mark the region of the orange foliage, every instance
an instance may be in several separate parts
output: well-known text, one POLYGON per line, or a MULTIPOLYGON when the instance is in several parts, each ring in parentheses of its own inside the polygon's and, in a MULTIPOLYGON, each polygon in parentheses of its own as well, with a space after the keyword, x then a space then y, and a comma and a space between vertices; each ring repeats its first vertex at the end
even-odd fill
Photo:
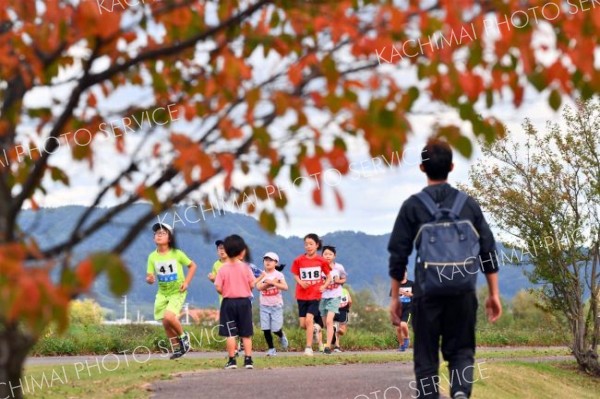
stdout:
MULTIPOLYGON (((127 2, 112 2, 103 9, 97 1, 0 0, 0 99, 3 112, 0 128, 5 153, 0 155, 0 173, 9 197, 3 209, 21 210, 27 203, 37 209, 36 195, 52 190, 51 179, 69 186, 69 172, 49 161, 50 153, 28 156, 25 148, 44 142, 68 147, 67 156, 95 171, 98 147, 100 126, 109 126, 116 114, 130 119, 118 137, 107 137, 116 156, 132 157, 130 137, 136 134, 139 141, 151 140, 146 152, 131 161, 137 166, 108 187, 108 192, 125 201, 150 200, 158 213, 172 198, 162 201, 161 185, 182 177, 187 186, 197 186, 224 174, 224 189, 243 193, 247 186, 234 187, 233 173, 259 165, 271 184, 291 165, 294 169, 292 180, 301 175, 314 175, 321 184, 323 167, 331 166, 344 175, 350 170, 344 143, 351 136, 361 137, 374 157, 402 149, 413 129, 407 117, 419 97, 451 107, 472 126, 474 134, 490 140, 503 134, 502 123, 491 116, 480 120, 473 106, 485 98, 489 106, 508 93, 515 107, 521 106, 528 81, 540 92, 549 88, 551 105, 560 104, 560 94, 591 96, 600 92, 600 71, 594 67, 594 47, 600 40, 600 9, 565 8, 551 21, 553 40, 535 47, 531 40, 539 26, 522 1, 440 1, 436 9, 427 10, 418 0, 402 7, 392 0, 372 1, 218 1, 215 15, 206 15, 204 1, 140 2, 130 7, 127 2), (57 84, 65 90, 64 98, 53 95, 39 106, 23 99, 43 96, 57 84), (121 97, 133 88, 145 90, 144 95, 119 109, 121 97), (510 25, 513 13, 529 12, 528 26, 520 28, 510 25), (82 129, 90 132, 90 143, 78 146, 72 133, 82 129), (190 131, 176 133, 172 124, 178 119, 190 131), (26 144, 16 141, 18 130, 27 130, 26 144), (414 82, 401 82, 404 72, 414 72, 414 82), (557 57, 549 64, 544 54, 551 50, 557 57), (333 132, 340 141, 328 148, 333 132), (171 106, 182 113, 183 119, 171 114, 171 106), (143 6, 145 18, 135 17, 143 6), (358 9, 360 3, 368 3, 368 9, 358 9)), ((57 253, 47 259, 16 242, 18 233, 0 236, 0 308, 6 317, 25 320, 31 326, 65 319, 61 307, 76 293, 89 289, 102 270, 91 257, 62 273, 60 282, 52 282, 48 274, 58 257, 57 253), (33 258, 43 263, 44 267, 24 266, 33 258)), ((437 130, 463 153, 472 151, 460 122, 437 130)), ((333 190, 336 206, 343 208, 341 192, 322 184, 311 193, 314 204, 323 205, 323 189, 333 190)), ((275 229, 275 215, 254 204, 247 211, 257 213, 264 226, 275 229)), ((286 200, 277 200, 274 207, 285 214, 286 200)), ((110 271, 122 270, 114 259, 110 271)))

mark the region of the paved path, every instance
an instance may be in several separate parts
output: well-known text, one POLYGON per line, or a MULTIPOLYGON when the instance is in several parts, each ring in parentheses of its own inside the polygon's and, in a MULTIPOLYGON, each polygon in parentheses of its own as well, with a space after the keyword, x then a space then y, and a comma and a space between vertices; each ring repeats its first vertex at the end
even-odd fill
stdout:
POLYGON ((418 395, 414 388, 414 376, 411 362, 396 362, 383 364, 358 364, 338 366, 316 366, 252 370, 240 368, 236 370, 214 370, 182 374, 169 381, 158 381, 149 389, 153 391, 152 398, 200 398, 221 399, 244 398, 321 399, 389 399, 414 398, 418 395))
MULTIPOLYGON (((381 364, 361 364, 326 366, 310 366, 285 368, 248 370, 241 368, 241 358, 237 362, 240 368, 236 370, 214 370, 175 374, 173 380, 156 382, 146 388, 153 392, 152 398, 198 397, 216 399, 229 399, 237 397, 250 398, 322 399, 388 399, 419 398, 414 377, 412 361, 392 362, 381 364)), ((548 361, 571 360, 572 356, 549 356, 523 357, 511 359, 486 359, 483 355, 478 361, 490 362, 512 360, 537 361, 548 361)), ((528 350, 533 348, 488 348, 492 351, 508 350, 516 352, 528 350)), ((283 356, 293 356, 298 354, 287 353, 283 356)), ((442 380, 442 387, 446 387, 447 383, 442 380)))
MULTIPOLYGON (((240 368, 236 370, 210 370, 174 374, 174 379, 166 381, 159 381, 147 386, 153 398, 208 398, 212 399, 251 398, 321 399, 397 399, 418 397, 415 387, 412 360, 398 361, 381 364, 362 364, 276 368, 263 368, 251 370, 242 369, 240 358, 238 362, 240 368)), ((106 362, 117 361, 117 356, 113 354, 92 356, 29 357, 25 365, 50 365, 92 362, 106 358, 106 362)), ((571 360, 572 356, 549 356, 542 354, 545 350, 566 349, 563 347, 500 347, 496 348, 478 348, 480 352, 508 351, 515 352, 529 351, 537 349, 543 352, 540 356, 505 359, 487 359, 486 362, 513 360, 538 361, 556 360, 571 360)), ((225 352, 191 352, 185 357, 201 359, 219 358, 225 360, 225 352)), ((149 356, 153 359, 168 359, 167 355, 158 353, 149 355, 148 350, 141 347, 135 350, 141 361, 145 361, 149 356)), ((348 354, 364 354, 399 353, 391 350, 379 351, 344 352, 348 354)), ((285 357, 303 356, 303 352, 279 352, 278 356, 285 357)), ((402 359, 413 358, 410 349, 402 359)), ((257 352, 254 357, 263 357, 265 353, 257 352)), ((485 354, 477 356, 478 361, 485 359, 485 354)), ((124 355, 120 355, 118 359, 123 360, 124 355)), ((131 351, 126 356, 131 357, 131 351)))

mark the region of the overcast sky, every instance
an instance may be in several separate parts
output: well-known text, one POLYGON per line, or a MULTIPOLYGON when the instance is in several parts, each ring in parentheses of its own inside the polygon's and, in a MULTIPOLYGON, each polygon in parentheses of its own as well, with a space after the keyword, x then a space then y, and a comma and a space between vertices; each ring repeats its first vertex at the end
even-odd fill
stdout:
MULTIPOLYGON (((417 167, 414 155, 409 156, 397 167, 379 166, 376 160, 374 167, 372 158, 364 148, 351 147, 351 160, 360 172, 351 173, 342 180, 338 187, 343 195, 345 207, 343 211, 339 211, 330 189, 325 191, 324 207, 320 208, 313 206, 310 190, 306 190, 292 197, 288 208, 290 216, 289 223, 284 220, 279 221, 277 232, 285 236, 292 235, 302 236, 309 232, 324 233, 341 230, 361 231, 371 234, 385 234, 391 232, 396 216, 403 201, 426 185, 426 177, 417 167)), ((547 104, 546 96, 541 96, 531 93, 521 108, 516 110, 510 105, 506 103, 493 107, 490 112, 505 122, 513 134, 521 135, 521 125, 526 117, 530 118, 536 127, 543 131, 547 121, 559 122, 560 113, 555 113, 547 104)), ((410 136, 407 147, 418 152, 423 146, 430 133, 430 127, 436 121, 442 121, 451 116, 443 114, 434 115, 414 115, 409 117, 415 133, 410 136)), ((468 184, 468 172, 471 165, 482 158, 478 147, 470 160, 454 152, 455 169, 449 176, 449 182, 453 185, 460 183, 468 184)), ((398 159, 394 158, 394 165, 398 165, 398 159)))
MULTIPOLYGON (((302 236, 310 232, 321 234, 342 230, 360 231, 371 234, 384 234, 391 231, 397 213, 403 201, 426 184, 425 176, 417 166, 418 155, 431 131, 431 126, 435 123, 459 122, 458 117, 440 105, 430 103, 420 98, 414 108, 417 112, 408 116, 414 131, 408 138, 408 159, 399 160, 398 154, 381 154, 375 159, 368 152, 365 144, 357 139, 348 143, 348 154, 351 164, 351 172, 340 180, 335 172, 325 173, 328 180, 322 185, 324 200, 323 207, 316 207, 312 201, 313 184, 303 184, 301 188, 287 191, 289 203, 287 209, 290 220, 279 219, 277 233, 287 236, 292 235, 302 236), (331 188, 333 184, 340 191, 344 202, 344 211, 339 210, 331 188), (384 164, 382 156, 392 165, 384 164)), ((98 190, 98 186, 84 163, 72 161, 68 152, 60 150, 52 158, 51 163, 68 170, 71 182, 69 187, 54 183, 46 196, 35 198, 40 205, 51 207, 76 204, 90 205, 98 190)), ((543 130, 547 121, 559 122, 560 114, 553 111, 547 104, 548 93, 537 94, 531 87, 526 87, 524 103, 518 110, 512 106, 512 98, 509 93, 490 110, 486 110, 482 100, 476 104, 476 109, 484 116, 492 115, 505 122, 513 134, 520 134, 521 125, 527 116, 536 127, 543 130)), ((96 173, 110 180, 126 163, 128 159, 114 157, 114 143, 100 139, 95 148, 96 173), (108 151, 102 151, 103 144, 108 151)), ((103 114, 131 102, 141 106, 152 99, 152 92, 123 88, 103 105, 107 110, 103 114)), ((455 153, 455 170, 449 176, 450 184, 468 183, 468 168, 482 156, 476 147, 472 158, 467 160, 455 153)), ((50 93, 33 92, 26 98, 28 105, 51 106, 53 97, 62 97, 70 90, 69 85, 64 85, 50 93)), ((283 67, 278 59, 249 60, 254 64, 256 73, 273 73, 272 68, 283 67)), ((396 68, 398 76, 404 83, 415 83, 410 71, 396 68)), ((132 135, 127 137, 127 146, 135 147, 141 138, 132 135)), ((108 66, 100 63, 94 67, 102 69, 108 66)), ((469 131, 470 125, 463 124, 465 132, 469 131)), ((395 68, 393 65, 385 65, 380 68, 395 68)), ((110 198, 106 205, 112 204, 110 198)))
MULTIPOLYGON (((365 145, 358 140, 349 143, 349 155, 352 170, 340 180, 335 172, 324 172, 327 179, 322 185, 324 197, 323 207, 316 207, 312 201, 312 184, 303 184, 301 188, 287 190, 289 202, 287 209, 290 217, 289 222, 281 218, 278 222, 277 233, 286 236, 294 235, 302 236, 312 231, 320 235, 330 232, 343 230, 360 231, 371 234, 385 234, 390 232, 399 208, 403 201, 426 184, 425 176, 417 167, 418 154, 430 133, 431 125, 435 122, 455 121, 456 116, 433 109, 431 113, 418 113, 409 117, 414 131, 407 144, 406 157, 400 162, 398 154, 381 154, 391 166, 387 165, 382 158, 376 159, 369 155, 365 145), (341 192, 344 202, 344 209, 339 211, 330 186, 334 186, 341 192)), ((505 122, 513 134, 520 134, 522 121, 528 116, 536 126, 543 130, 547 121, 559 121, 560 114, 550 110, 545 96, 538 95, 530 91, 520 109, 513 109, 509 99, 487 111, 505 122)), ((89 205, 97 189, 95 182, 89 178, 85 165, 74 163, 65 157, 59 162, 71 170, 72 179, 70 188, 58 185, 40 201, 42 206, 56 206, 77 204, 89 205)), ((468 183, 468 171, 470 166, 482 157, 477 147, 471 159, 466 159, 455 152, 455 170, 449 175, 449 182, 454 185, 458 183, 468 183)), ((112 170, 119 161, 103 156, 102 150, 95 161, 112 170)), ((211 219, 207 218, 206 222, 210 228, 211 219)))

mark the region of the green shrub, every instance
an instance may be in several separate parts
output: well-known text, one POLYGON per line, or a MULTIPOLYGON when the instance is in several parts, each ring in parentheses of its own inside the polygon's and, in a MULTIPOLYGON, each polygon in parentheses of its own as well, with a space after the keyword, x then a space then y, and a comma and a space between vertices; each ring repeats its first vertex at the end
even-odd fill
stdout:
POLYGON ((98 303, 92 299, 85 299, 83 300, 75 300, 70 303, 69 308, 70 323, 76 325, 82 325, 86 326, 91 325, 99 325, 102 323, 104 316, 104 311, 98 303))
MULTIPOLYGON (((32 355, 37 356, 66 355, 97 355, 127 351, 131 353, 138 347, 144 347, 156 353, 164 352, 170 348, 162 326, 152 325, 113 325, 71 326, 64 335, 51 334, 41 339, 33 348, 32 355)), ((477 329, 477 345, 482 346, 544 346, 563 345, 567 342, 568 334, 560 330, 536 327, 525 329, 488 327, 477 329)), ((378 331, 370 331, 353 326, 351 319, 347 334, 341 338, 341 345, 344 350, 385 350, 394 349, 398 346, 395 330, 389 323, 380 324, 378 331)), ((218 326, 183 326, 190 333, 192 347, 195 351, 208 352, 225 350, 224 338, 218 335, 218 326)), ((305 343, 305 332, 295 324, 283 328, 289 340, 291 351, 303 351, 305 343)), ((256 325, 253 340, 253 346, 256 351, 265 351, 267 347, 260 326, 256 325)), ((275 337, 276 348, 279 342, 275 337)))
MULTIPOLYGON (((126 352, 131 353, 136 347, 145 347, 154 352, 164 352, 171 349, 161 325, 141 324, 119 325, 103 325, 98 323, 97 314, 99 308, 93 301, 89 300, 76 305, 72 311, 72 317, 78 317, 77 321, 74 320, 65 334, 58 336, 50 330, 37 344, 33 350, 32 355, 84 355, 126 352)), ((531 298, 523 294, 517 297, 513 304, 503 303, 504 313, 499 322, 491 324, 486 321, 484 302, 486 294, 485 290, 480 290, 478 296, 480 301, 476 337, 478 346, 542 346, 565 345, 568 341, 569 335, 566 326, 532 304, 531 298)), ((394 327, 390 324, 387 311, 376 303, 371 292, 365 290, 358 293, 351 292, 353 300, 348 331, 341 339, 341 345, 344 350, 380 350, 397 348, 398 344, 394 327)), ((211 324, 183 326, 190 333, 192 348, 197 351, 224 351, 225 347, 224 337, 219 337, 217 323, 211 324)), ((305 344, 305 331, 298 327, 297 305, 295 303, 284 310, 284 330, 289 340, 291 351, 303 351, 305 344)), ((253 346, 257 351, 265 351, 267 347, 259 323, 258 306, 253 306, 254 331, 253 346)))

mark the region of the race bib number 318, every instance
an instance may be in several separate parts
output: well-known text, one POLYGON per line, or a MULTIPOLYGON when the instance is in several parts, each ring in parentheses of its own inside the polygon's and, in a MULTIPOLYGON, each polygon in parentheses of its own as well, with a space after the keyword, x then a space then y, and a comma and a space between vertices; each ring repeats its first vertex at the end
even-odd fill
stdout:
POLYGON ((320 267, 316 266, 318 267, 306 267, 300 268, 300 279, 303 281, 319 281, 321 278, 321 271, 320 267))

